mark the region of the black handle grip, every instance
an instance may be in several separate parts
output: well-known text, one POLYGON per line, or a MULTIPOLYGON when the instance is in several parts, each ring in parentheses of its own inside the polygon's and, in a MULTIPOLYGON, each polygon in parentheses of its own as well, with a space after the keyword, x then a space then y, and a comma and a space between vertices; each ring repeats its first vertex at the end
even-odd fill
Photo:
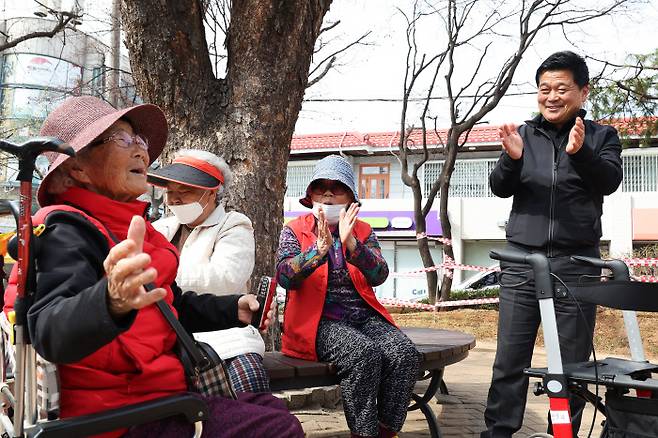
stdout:
POLYGON ((525 253, 517 251, 501 250, 490 251, 490 258, 498 260, 519 263, 532 266, 534 277, 536 294, 538 299, 553 298, 553 287, 550 270, 550 265, 547 257, 542 254, 536 253, 525 253))
POLYGON ((598 258, 579 256, 572 256, 571 259, 572 263, 594 266, 600 268, 606 268, 612 270, 614 280, 629 281, 630 277, 628 267, 622 260, 605 260, 598 258))
POLYGON ((69 145, 62 140, 54 137, 37 137, 26 141, 19 145, 13 143, 6 140, 0 140, 0 150, 13 155, 19 159, 19 171, 17 176, 17 180, 25 182, 31 182, 35 166, 35 161, 37 156, 45 152, 53 152, 62 153, 70 156, 74 156, 75 152, 69 145))
POLYGON ((526 257, 529 255, 521 252, 510 251, 502 249, 503 250, 492 250, 489 254, 491 259, 502 261, 514 262, 518 263, 527 264, 526 257))

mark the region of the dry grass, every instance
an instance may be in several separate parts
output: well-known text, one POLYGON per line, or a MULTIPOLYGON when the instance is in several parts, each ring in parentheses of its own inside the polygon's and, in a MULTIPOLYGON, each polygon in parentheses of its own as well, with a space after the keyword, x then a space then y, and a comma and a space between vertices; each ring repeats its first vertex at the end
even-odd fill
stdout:
MULTIPOLYGON (((498 314, 496 310, 459 309, 450 311, 432 312, 398 313, 394 314, 394 318, 399 325, 406 326, 442 328, 463 331, 474 335, 479 340, 495 341, 496 337, 498 314)), ((597 316, 597 322, 595 332, 595 343, 597 354, 605 354, 628 355, 628 347, 621 312, 608 309, 599 309, 597 316)), ((638 313, 638 318, 647 356, 651 358, 658 358, 658 314, 650 313, 638 313)), ((540 332, 538 344, 543 346, 543 339, 540 332)))

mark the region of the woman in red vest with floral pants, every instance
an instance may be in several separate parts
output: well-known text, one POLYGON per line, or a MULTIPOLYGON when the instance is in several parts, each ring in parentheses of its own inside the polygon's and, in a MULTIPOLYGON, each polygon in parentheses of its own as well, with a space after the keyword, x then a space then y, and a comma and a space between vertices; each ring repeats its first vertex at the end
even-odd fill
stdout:
POLYGON ((357 219, 360 203, 356 193, 352 165, 341 156, 331 155, 319 161, 301 204, 312 209, 312 213, 296 218, 283 228, 280 238, 277 269, 278 283, 288 291, 282 342, 282 352, 296 358, 333 362, 337 366, 346 418, 353 437, 395 437, 403 425, 418 372, 419 354, 412 342, 395 325, 390 315, 376 299, 373 287, 382 284, 388 276, 388 268, 375 235, 368 224, 357 219))

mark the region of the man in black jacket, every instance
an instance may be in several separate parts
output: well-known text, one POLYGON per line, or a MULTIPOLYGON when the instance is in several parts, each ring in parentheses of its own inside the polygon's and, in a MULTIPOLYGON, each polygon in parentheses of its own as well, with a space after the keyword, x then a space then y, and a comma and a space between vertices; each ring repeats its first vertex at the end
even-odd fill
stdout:
MULTIPOLYGON (((551 270, 568 285, 576 283, 586 276, 596 276, 601 273, 595 269, 571 264, 568 257, 575 255, 598 257, 603 197, 614 192, 622 181, 621 145, 615 129, 584 119, 585 111, 581 108, 587 98, 589 90, 589 74, 584 59, 571 51, 554 53, 541 64, 536 73, 538 107, 540 114, 520 127, 507 123, 499 129, 503 152, 490 176, 490 185, 494 194, 500 197, 513 197, 513 204, 506 230, 509 249, 530 253, 540 252, 549 257, 551 270)), ((523 375, 523 369, 530 366, 540 316, 531 273, 526 266, 501 262, 501 269, 517 273, 513 275, 503 275, 502 283, 516 283, 514 287, 501 287, 497 349, 485 415, 486 430, 480 437, 510 437, 522 427, 529 379, 523 375)), ((565 363, 587 360, 590 354, 595 318, 595 306, 581 304, 582 313, 570 297, 555 300, 556 315, 559 329, 562 358, 565 363)), ((571 405, 574 434, 578 430, 584 402, 573 398, 571 405)))

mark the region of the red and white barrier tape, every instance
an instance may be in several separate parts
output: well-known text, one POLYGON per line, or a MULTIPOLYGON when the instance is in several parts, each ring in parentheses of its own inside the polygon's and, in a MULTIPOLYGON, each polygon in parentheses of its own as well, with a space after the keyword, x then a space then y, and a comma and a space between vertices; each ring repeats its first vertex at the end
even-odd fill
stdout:
POLYGON ((626 258, 622 259, 627 265, 632 266, 650 267, 654 267, 658 266, 658 258, 626 258))
POLYGON ((444 301, 433 304, 420 303, 403 300, 399 300, 388 298, 379 298, 379 302, 384 305, 393 307, 408 308, 423 310, 433 311, 439 308, 446 307, 471 306, 485 304, 494 304, 499 302, 499 298, 493 298, 471 299, 464 300, 444 301))
POLYGON ((446 269, 447 271, 458 270, 466 270, 484 272, 490 272, 499 271, 500 267, 484 267, 472 265, 458 264, 451 261, 451 259, 446 257, 446 262, 431 267, 418 269, 417 270, 402 272, 393 272, 388 275, 392 277, 415 277, 425 273, 442 269, 446 269))
MULTIPOLYGON (((392 272, 388 275, 392 277, 418 277, 427 272, 436 271, 441 269, 445 269, 447 275, 451 276, 451 270, 464 270, 484 272, 489 272, 500 271, 500 267, 485 267, 473 265, 459 264, 453 262, 451 258, 445 256, 445 261, 441 264, 430 267, 417 269, 417 270, 401 272, 392 272)), ((654 266, 658 266, 658 259, 654 258, 642 259, 635 258, 637 259, 623 259, 627 265, 632 266, 650 267, 654 266)), ((648 276, 637 277, 645 279, 637 281, 658 282, 657 277, 648 276)))
POLYGON ((486 304, 494 304, 499 302, 499 298, 491 298, 471 299, 463 300, 445 301, 436 303, 436 307, 447 307, 466 306, 486 304))
POLYGON ((404 308, 410 308, 422 310, 427 310, 431 311, 435 310, 435 306, 431 304, 420 303, 403 300, 397 300, 389 298, 378 298, 379 302, 384 305, 388 306, 404 308))
POLYGON ((418 240, 422 239, 426 239, 434 241, 437 241, 443 244, 448 246, 452 245, 452 243, 451 239, 446 238, 442 237, 433 237, 429 236, 428 237, 426 233, 417 233, 416 238, 418 240))

